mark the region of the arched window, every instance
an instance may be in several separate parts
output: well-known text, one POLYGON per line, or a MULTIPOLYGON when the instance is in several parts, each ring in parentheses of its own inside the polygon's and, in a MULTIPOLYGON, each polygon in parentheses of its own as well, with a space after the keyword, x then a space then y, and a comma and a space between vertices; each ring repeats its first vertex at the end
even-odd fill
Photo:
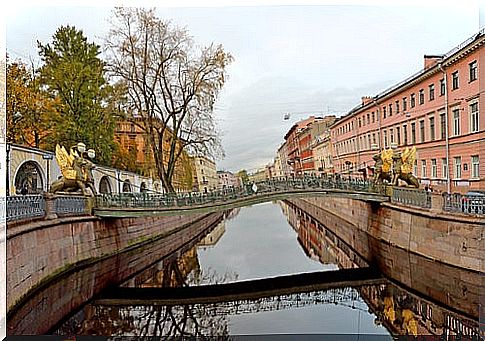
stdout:
POLYGON ((131 185, 130 181, 127 178, 125 181, 124 179, 122 191, 125 192, 132 192, 131 185))
POLYGON ((111 194, 112 192, 111 185, 108 177, 107 176, 103 176, 100 181, 99 186, 99 193, 106 194, 111 194))
POLYGON ((34 161, 27 161, 20 166, 15 177, 15 194, 38 194, 43 192, 43 180, 41 174, 42 174, 40 165, 34 161))

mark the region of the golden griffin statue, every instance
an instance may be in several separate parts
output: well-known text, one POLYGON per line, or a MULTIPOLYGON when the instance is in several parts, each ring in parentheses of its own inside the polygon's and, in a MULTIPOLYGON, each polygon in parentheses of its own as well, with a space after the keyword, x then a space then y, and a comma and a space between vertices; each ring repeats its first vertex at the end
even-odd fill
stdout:
POLYGON ((416 147, 410 148, 412 149, 407 148, 402 152, 397 150, 389 149, 388 150, 384 149, 381 153, 374 155, 373 159, 375 160, 375 167, 374 184, 383 183, 385 180, 392 185, 397 186, 400 179, 408 185, 419 189, 419 181, 412 173, 413 166, 416 158, 416 147))
POLYGON ((83 195, 90 196, 96 195, 93 176, 92 175, 92 169, 96 166, 88 158, 87 153, 80 152, 73 147, 71 148, 69 154, 64 147, 65 146, 56 145, 56 158, 62 174, 62 177, 51 184, 50 191, 51 193, 55 193, 63 191, 66 192, 71 192, 81 190, 83 195), (86 190, 89 188, 90 192, 86 190))

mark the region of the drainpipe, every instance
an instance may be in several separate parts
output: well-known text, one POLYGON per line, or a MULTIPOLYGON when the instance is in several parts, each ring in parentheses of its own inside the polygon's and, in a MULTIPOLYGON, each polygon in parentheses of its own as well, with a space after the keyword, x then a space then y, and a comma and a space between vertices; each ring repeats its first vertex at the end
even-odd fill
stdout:
POLYGON ((446 161, 447 165, 446 169, 447 193, 450 194, 451 192, 450 169, 450 162, 449 157, 450 159, 449 150, 449 122, 448 115, 449 117, 448 100, 447 79, 447 75, 443 67, 441 61, 438 65, 439 68, 443 74, 444 78, 445 94, 444 92, 445 108, 445 139, 446 157, 446 161))
POLYGON ((378 121, 378 147, 380 152, 381 150, 381 138, 382 134, 381 133, 381 120, 380 109, 378 103, 376 99, 377 96, 375 96, 373 102, 377 109, 376 113, 378 121))

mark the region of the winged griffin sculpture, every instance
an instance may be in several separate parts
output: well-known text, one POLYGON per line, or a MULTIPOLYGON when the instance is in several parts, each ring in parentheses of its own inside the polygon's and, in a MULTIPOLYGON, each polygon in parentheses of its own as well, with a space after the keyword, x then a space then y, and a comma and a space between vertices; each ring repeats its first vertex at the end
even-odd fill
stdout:
POLYGON ((63 146, 56 145, 56 158, 62 174, 62 177, 51 184, 50 191, 52 193, 56 193, 62 191, 70 192, 80 190, 82 191, 83 195, 91 196, 96 194, 94 183, 91 171, 94 167, 93 163, 81 155, 72 147, 69 154, 63 146), (88 188, 92 191, 90 192, 86 189, 88 188))
POLYGON ((419 181, 412 173, 413 167, 416 157, 416 149, 415 145, 412 149, 407 148, 402 152, 390 149, 384 150, 379 154, 374 155, 374 160, 376 161, 374 183, 381 183, 385 180, 395 186, 398 185, 399 180, 405 181, 407 185, 419 188, 419 181))

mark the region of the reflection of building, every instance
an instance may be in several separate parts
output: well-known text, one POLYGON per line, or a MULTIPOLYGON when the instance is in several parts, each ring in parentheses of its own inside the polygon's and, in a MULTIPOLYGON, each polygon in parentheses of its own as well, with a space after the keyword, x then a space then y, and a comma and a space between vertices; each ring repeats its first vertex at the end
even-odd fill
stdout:
POLYGON ((484 141, 485 119, 479 117, 485 110, 479 108, 483 103, 484 94, 480 82, 484 77, 479 75, 481 57, 485 43, 485 30, 481 31, 444 55, 424 56, 424 68, 405 80, 373 96, 362 97, 361 103, 338 121, 331 128, 331 137, 335 150, 334 161, 336 172, 362 175, 363 170, 374 164, 372 157, 376 150, 396 146, 401 149, 413 146, 417 147, 417 157, 413 173, 424 183, 446 191, 449 185, 452 191, 465 192, 470 189, 479 189, 484 187, 485 177, 485 167, 480 167, 485 157, 484 141))
MULTIPOLYGON (((388 244, 377 244, 372 249, 371 257, 383 257, 380 261, 373 259, 372 262, 384 262, 400 276, 403 276, 403 271, 412 276, 413 289, 422 292, 421 296, 390 283, 362 287, 358 289, 362 298, 377 317, 376 323, 382 324, 394 335, 443 335, 447 336, 458 335, 466 336, 474 340, 479 340, 479 323, 465 314, 458 313, 460 308, 467 312, 475 303, 478 307, 478 288, 471 276, 466 284, 459 285, 439 282, 432 275, 433 271, 445 273, 449 276, 451 283, 458 283, 457 279, 470 276, 469 272, 465 271, 451 275, 449 269, 435 262, 428 262, 434 267, 428 268, 426 263, 418 259, 411 260, 391 254, 394 252, 388 244), (432 299, 426 298, 432 294, 442 297, 441 291, 446 291, 445 303, 435 304, 436 296, 432 299), (417 269, 410 268, 410 263, 415 264, 422 273, 416 274, 417 269), (447 308, 447 304, 452 304, 454 308, 447 308), (437 288, 438 284, 443 287, 437 288)), ((299 224, 297 229, 300 241, 309 256, 321 249, 322 255, 327 252, 336 262, 339 268, 351 268, 368 266, 368 262, 359 254, 328 228, 312 218, 309 214, 290 203, 282 202, 282 207, 292 225, 299 224)), ((368 240, 367 247, 373 244, 368 240)))
POLYGON ((196 156, 191 158, 193 167, 193 190, 202 192, 206 193, 209 191, 216 190, 219 185, 219 178, 217 174, 216 166, 215 162, 203 156, 196 156))
POLYGON ((220 239, 225 232, 225 222, 223 219, 209 234, 198 243, 198 246, 204 248, 209 247, 213 247, 220 239))

